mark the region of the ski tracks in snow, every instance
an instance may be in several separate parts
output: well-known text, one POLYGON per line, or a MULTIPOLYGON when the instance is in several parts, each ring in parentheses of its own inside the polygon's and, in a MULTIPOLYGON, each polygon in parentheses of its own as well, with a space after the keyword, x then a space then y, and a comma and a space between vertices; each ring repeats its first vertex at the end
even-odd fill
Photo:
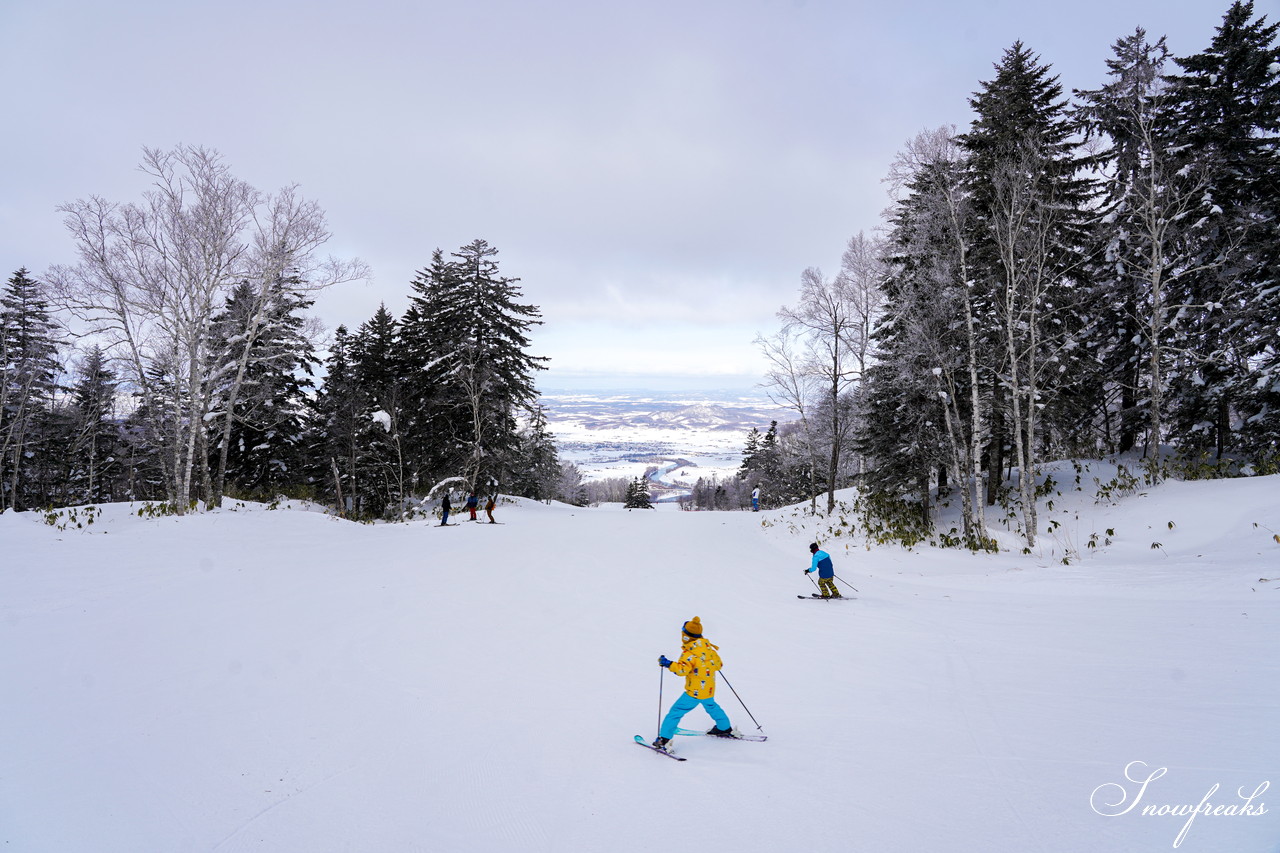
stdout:
POLYGON ((1024 813, 1014 792, 1026 792, 1031 784, 1023 771, 1024 763, 1009 745, 1007 737, 1007 722, 992 704, 991 691, 978 668, 974 667, 962 644, 949 629, 942 632, 948 645, 946 660, 949 687, 957 710, 957 722, 963 721, 966 734, 975 752, 987 766, 989 779, 1023 830, 1022 844, 1034 839, 1038 850, 1047 851, 1042 838, 1042 833, 1024 813), (997 755, 990 749, 992 733, 999 736, 1003 754, 997 755), (1002 784, 1009 778, 1011 769, 1017 776, 1017 786, 1002 784))
POLYGON ((312 783, 269 804, 243 822, 235 829, 217 842, 211 849, 211 853, 217 853, 240 836, 265 817, 286 805, 295 805, 299 799, 332 781, 348 774, 356 770, 358 766, 351 766, 327 775, 312 783))

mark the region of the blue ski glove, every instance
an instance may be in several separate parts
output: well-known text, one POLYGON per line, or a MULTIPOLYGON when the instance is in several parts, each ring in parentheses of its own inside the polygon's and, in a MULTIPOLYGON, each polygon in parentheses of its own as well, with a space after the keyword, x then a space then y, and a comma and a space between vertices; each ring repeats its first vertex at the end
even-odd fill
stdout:
POLYGON ((659 665, 665 668, 669 668, 673 662, 665 657, 665 655, 661 655, 658 660, 659 665))

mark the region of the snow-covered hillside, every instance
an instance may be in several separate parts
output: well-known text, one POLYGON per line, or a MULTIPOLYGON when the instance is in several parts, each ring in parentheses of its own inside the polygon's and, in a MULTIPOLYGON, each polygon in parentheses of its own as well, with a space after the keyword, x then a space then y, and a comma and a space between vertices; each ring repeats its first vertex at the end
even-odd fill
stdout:
MULTIPOLYGON (((796 600, 809 591, 807 543, 822 526, 798 509, 758 514, 596 510, 515 502, 498 508, 500 524, 358 526, 312 512, 245 506, 184 518, 142 518, 124 504, 48 524, 38 513, 0 515, 0 849, 30 853, 174 851, 650 851, 686 848, 716 853, 781 851, 1138 853, 1173 849, 1211 853, 1275 853, 1280 824, 1269 785, 1280 771, 1280 741, 1273 732, 1280 695, 1280 506, 1280 478, 1166 484, 1108 505, 1085 491, 1058 498, 1059 529, 1034 556, 872 547, 846 537, 824 539, 840 577, 859 589, 853 602, 796 600), (680 624, 697 614, 726 662, 717 696, 739 729, 768 733, 768 743, 680 738, 681 764, 634 746, 631 735, 654 736, 659 713, 678 696, 681 682, 656 666, 657 655, 678 652, 680 624), (1082 547, 1092 532, 1114 531, 1094 548, 1082 547), (1064 566, 1058 547, 1078 553, 1064 566)), ((685 725, 710 724, 695 710, 685 725)))

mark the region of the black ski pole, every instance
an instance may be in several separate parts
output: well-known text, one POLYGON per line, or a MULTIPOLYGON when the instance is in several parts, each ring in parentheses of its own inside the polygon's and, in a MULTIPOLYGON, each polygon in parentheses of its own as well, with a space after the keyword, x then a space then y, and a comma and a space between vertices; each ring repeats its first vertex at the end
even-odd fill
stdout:
POLYGON ((755 718, 730 683, 721 670, 720 673, 726 684, 734 694, 737 699, 752 720, 756 725, 758 731, 762 731, 762 727, 755 718))
POLYGON ((816 590, 817 588, 821 593, 821 590, 816 581, 814 580, 811 572, 806 572, 806 576, 811 582, 814 586, 816 590))
POLYGON ((853 591, 858 592, 859 590, 851 584, 849 584, 837 575, 833 575, 835 578, 850 587, 853 591))

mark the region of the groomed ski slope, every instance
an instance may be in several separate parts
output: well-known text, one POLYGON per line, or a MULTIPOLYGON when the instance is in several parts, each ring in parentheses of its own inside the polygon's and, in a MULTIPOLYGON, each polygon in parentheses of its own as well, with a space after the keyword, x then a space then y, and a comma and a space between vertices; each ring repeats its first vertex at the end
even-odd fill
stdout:
MULTIPOLYGON (((859 588, 858 602, 799 601, 815 522, 793 509, 757 514, 571 508, 522 502, 499 507, 500 526, 356 525, 313 512, 245 506, 179 519, 139 519, 128 505, 109 505, 90 528, 55 530, 37 513, 0 515, 0 849, 25 853, 524 851, 763 853, 778 851, 1138 853, 1144 851, 1275 853, 1280 835, 1280 787, 1252 800, 1265 814, 1195 816, 1142 815, 1144 806, 1185 806, 1231 804, 1279 775, 1280 579, 1279 513, 1280 477, 1164 485, 1109 507, 1081 494, 1058 499, 1074 520, 1033 555, 900 550, 825 538, 840 576, 859 588), (770 738, 763 744, 680 737, 681 764, 636 747, 631 736, 656 732, 661 655, 678 653, 680 624, 697 614, 721 651, 727 677, 770 738), (1165 767, 1129 812, 1140 786, 1124 779, 1129 764, 1143 778, 1165 767), (1085 539, 1114 527, 1112 545, 1088 550, 1085 539), (1085 552, 1071 565, 1060 564, 1062 546, 1085 552)), ((723 681, 717 695, 739 729, 756 728, 723 681)), ((675 700, 682 681, 666 674, 661 702, 675 700)), ((698 709, 684 725, 710 724, 698 709)))

